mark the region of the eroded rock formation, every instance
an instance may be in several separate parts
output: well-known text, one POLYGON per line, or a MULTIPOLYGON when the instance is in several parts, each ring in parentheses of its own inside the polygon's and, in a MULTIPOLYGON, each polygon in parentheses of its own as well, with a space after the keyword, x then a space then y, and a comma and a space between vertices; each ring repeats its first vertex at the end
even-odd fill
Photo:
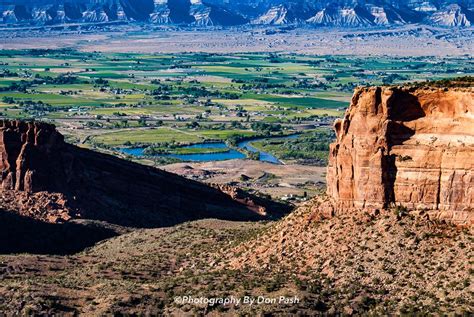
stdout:
POLYGON ((426 87, 416 88, 372 87, 374 88, 359 88, 354 94, 351 105, 343 118, 335 122, 337 141, 331 145, 327 178, 328 186, 327 192, 337 203, 337 208, 385 208, 396 205, 401 205, 410 209, 437 210, 440 218, 446 219, 457 224, 473 224, 474 200, 474 90, 470 88, 459 88, 443 89, 426 87))
POLYGON ((54 161, 54 153, 60 153, 64 140, 62 135, 57 132, 54 127, 43 123, 26 123, 18 121, 0 121, 0 164, 2 187, 5 190, 15 190, 20 191, 33 192, 51 189, 61 185, 56 183, 66 180, 65 175, 55 175, 58 170, 50 168, 54 161))
POLYGON ((66 221, 72 218, 83 218, 101 220, 121 225, 147 227, 166 226, 189 220, 209 217, 234 220, 252 220, 268 218, 277 213, 283 213, 289 210, 282 205, 273 203, 267 205, 262 199, 240 196, 236 198, 218 189, 154 168, 127 161, 113 156, 95 152, 65 143, 62 135, 51 125, 39 122, 9 121, 0 121, 0 191, 2 203, 12 210, 19 210, 22 215, 50 222, 66 221))

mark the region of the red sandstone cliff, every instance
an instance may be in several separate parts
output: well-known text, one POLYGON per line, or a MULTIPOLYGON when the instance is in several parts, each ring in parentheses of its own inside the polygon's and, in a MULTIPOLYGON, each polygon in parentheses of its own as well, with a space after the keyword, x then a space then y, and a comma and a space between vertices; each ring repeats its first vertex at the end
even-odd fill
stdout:
POLYGON ((415 88, 374 88, 359 88, 352 97, 352 102, 343 119, 335 122, 337 140, 331 145, 327 178, 328 187, 327 192, 337 203, 338 208, 384 208, 396 205, 402 205, 411 209, 438 210, 441 217, 459 224, 472 224, 474 209, 474 90, 470 88, 461 89, 415 88))
POLYGON ((84 149, 65 143, 62 135, 51 125, 39 122, 32 122, 0 120, 0 190, 2 205, 20 210, 20 214, 50 222, 66 221, 72 218, 84 218, 102 220, 117 224, 144 227, 166 226, 189 220, 209 217, 233 220, 253 220, 267 218, 289 210, 284 206, 248 196, 244 199, 233 199, 232 195, 200 183, 154 168, 134 163, 112 156, 84 149))

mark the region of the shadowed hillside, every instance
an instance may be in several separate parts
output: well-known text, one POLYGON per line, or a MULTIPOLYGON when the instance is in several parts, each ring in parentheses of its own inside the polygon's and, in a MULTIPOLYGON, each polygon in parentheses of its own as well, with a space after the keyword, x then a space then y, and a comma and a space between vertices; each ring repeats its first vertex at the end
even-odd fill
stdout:
POLYGON ((10 210, 17 210, 22 215, 49 222, 63 222, 73 218, 93 219, 124 226, 141 227, 153 227, 168 226, 190 220, 206 218, 215 218, 231 220, 259 220, 277 217, 289 211, 287 206, 241 193, 239 198, 233 193, 227 194, 217 189, 152 167, 148 167, 112 156, 84 149, 65 143, 62 136, 53 126, 39 122, 29 123, 18 121, 0 121, 0 168, 2 172, 3 203, 10 210))
POLYGON ((117 235, 116 231, 96 225, 89 225, 70 222, 63 224, 52 224, 33 219, 0 209, 0 254, 15 253, 54 254, 73 254, 93 245, 99 241, 117 235))

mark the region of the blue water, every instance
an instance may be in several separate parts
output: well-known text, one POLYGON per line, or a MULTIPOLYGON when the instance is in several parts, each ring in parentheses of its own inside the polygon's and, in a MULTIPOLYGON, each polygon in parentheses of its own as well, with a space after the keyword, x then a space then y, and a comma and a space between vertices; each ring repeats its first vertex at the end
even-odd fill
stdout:
MULTIPOLYGON (((274 156, 267 152, 261 151, 252 146, 250 143, 263 140, 268 138, 257 138, 259 139, 255 139, 243 141, 238 143, 238 147, 241 148, 245 149, 251 152, 258 153, 260 154, 259 159, 261 161, 268 162, 276 164, 281 164, 283 163, 274 156)), ((297 138, 299 137, 298 133, 293 135, 281 137, 273 137, 270 139, 292 139, 297 138)))
MULTIPOLYGON (((161 154, 160 156, 176 158, 185 161, 203 162, 212 161, 218 161, 234 159, 242 159, 246 158, 246 155, 233 149, 229 149, 229 151, 220 153, 198 154, 161 154)), ((281 164, 281 161, 269 153, 260 151, 249 144, 252 142, 259 141, 267 138, 260 138, 256 139, 248 140, 237 143, 237 147, 256 153, 260 153, 260 161, 268 162, 276 164, 281 164)), ((201 143, 184 146, 186 148, 228 148, 226 144, 222 142, 216 143, 201 143)), ((123 153, 134 156, 144 156, 144 148, 119 148, 118 150, 123 153)), ((271 139, 285 138, 289 139, 292 138, 296 138, 300 135, 297 134, 284 137, 274 137, 271 139)))
POLYGON ((227 148, 227 145, 223 142, 219 142, 215 143, 199 143, 186 146, 184 147, 189 148, 227 148))
POLYGON ((228 152, 217 153, 201 154, 186 154, 180 155, 170 154, 165 156, 176 158, 186 161, 196 161, 200 162, 207 161, 218 161, 234 159, 242 159, 246 158, 245 154, 230 148, 228 152))
POLYGON ((144 149, 146 148, 117 148, 117 150, 125 154, 133 156, 144 156, 144 149))
MULTIPOLYGON (((242 153, 233 149, 229 149, 229 151, 220 153, 196 154, 161 154, 160 156, 166 157, 170 157, 180 159, 186 161, 204 162, 207 161, 218 161, 234 159, 243 159, 247 157, 242 153)), ((185 146, 185 148, 228 148, 226 144, 222 142, 217 143, 201 143, 185 146)), ((123 153, 134 156, 144 156, 144 148, 119 148, 118 150, 123 153)))

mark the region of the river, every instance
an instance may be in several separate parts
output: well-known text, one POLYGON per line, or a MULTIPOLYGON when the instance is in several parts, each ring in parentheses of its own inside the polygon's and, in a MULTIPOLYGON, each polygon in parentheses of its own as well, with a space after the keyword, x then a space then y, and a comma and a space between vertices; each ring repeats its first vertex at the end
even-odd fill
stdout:
MULTIPOLYGON (((228 151, 216 153, 196 154, 159 154, 159 156, 176 158, 185 161, 201 162, 216 161, 235 159, 242 159, 247 158, 245 154, 228 147, 224 142, 219 142, 215 143, 200 143, 184 146, 184 148, 228 148, 228 151)), ((252 152, 259 153, 260 157, 258 160, 275 164, 281 164, 283 163, 271 154, 257 149, 251 145, 251 143, 267 139, 275 139, 286 138, 284 139, 296 138, 300 135, 294 134, 289 136, 280 136, 261 138, 251 139, 239 142, 236 147, 252 152)), ((144 156, 144 148, 140 147, 134 148, 119 148, 118 150, 123 153, 137 157, 144 156)))

